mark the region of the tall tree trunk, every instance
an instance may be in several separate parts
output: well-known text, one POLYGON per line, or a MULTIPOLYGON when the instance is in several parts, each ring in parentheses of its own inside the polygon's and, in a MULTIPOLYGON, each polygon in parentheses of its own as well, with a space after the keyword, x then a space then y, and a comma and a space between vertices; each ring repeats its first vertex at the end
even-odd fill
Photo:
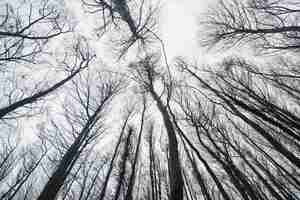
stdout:
MULTIPOLYGON (((268 141, 273 147, 276 150, 289 160, 292 163, 299 168, 300 168, 300 159, 291 152, 269 133, 258 124, 256 123, 241 112, 238 109, 233 103, 220 92, 216 89, 212 87, 207 83, 203 80, 196 74, 187 68, 185 69, 193 76, 202 84, 211 91, 218 97, 223 100, 226 105, 231 109, 234 114, 240 118, 251 127, 258 133, 268 141)), ((243 104, 243 105, 245 109, 248 107, 243 104)), ((238 103, 240 102, 235 102, 238 103)))
POLYGON ((230 200, 230 198, 228 194, 224 188, 220 181, 214 172, 209 165, 207 161, 203 158, 198 150, 188 138, 185 134, 181 129, 177 123, 175 119, 175 115, 171 112, 172 118, 176 127, 179 132, 180 137, 182 141, 182 143, 184 143, 186 142, 191 149, 196 153, 196 155, 198 158, 202 163, 216 184, 216 185, 220 192, 224 200, 230 200))
POLYGON ((185 142, 183 142, 184 148, 188 157, 188 158, 190 161, 192 165, 193 170, 193 174, 195 174, 195 176, 199 185, 201 189, 202 194, 205 200, 212 200, 211 196, 210 196, 207 188, 203 178, 201 174, 198 169, 196 162, 192 157, 191 154, 188 149, 185 142))
POLYGON ((56 197, 60 189, 67 177, 79 156, 83 148, 88 144, 86 140, 90 131, 93 126, 97 121, 97 116, 101 110, 102 109, 102 105, 101 104, 87 122, 79 135, 64 155, 59 164, 57 168, 51 176, 50 178, 43 189, 37 200, 54 200, 56 197))
POLYGON ((118 181, 115 194, 113 199, 116 200, 119 198, 121 192, 121 188, 124 180, 125 179, 126 169, 126 165, 130 152, 129 153, 130 149, 129 150, 131 136, 133 133, 133 129, 131 128, 129 128, 128 134, 126 140, 124 148, 124 151, 121 157, 121 166, 120 171, 121 169, 118 179, 118 181))
POLYGON ((140 146, 141 142, 143 129, 144 123, 144 118, 146 110, 146 104, 145 99, 143 103, 143 108, 142 112, 140 128, 138 136, 137 146, 136 148, 135 155, 132 167, 132 171, 129 179, 128 188, 126 192, 125 200, 132 200, 133 198, 133 188, 135 183, 136 173, 136 168, 138 160, 140 150, 140 146))
POLYGON ((163 103, 159 97, 153 89, 152 87, 150 91, 150 92, 157 105, 158 108, 163 118, 164 125, 165 125, 168 136, 169 142, 168 146, 169 148, 169 163, 170 169, 169 169, 170 191, 171 189, 170 198, 172 200, 182 200, 183 198, 183 188, 184 184, 183 179, 181 172, 181 167, 178 149, 178 144, 176 136, 176 133, 172 123, 171 118, 168 112, 167 107, 163 105, 163 103))
POLYGON ((151 192, 152 200, 157 200, 158 198, 157 184, 156 173, 155 157, 154 153, 153 144, 153 129, 151 129, 149 136, 149 170, 150 178, 151 188, 151 192))
POLYGON ((117 156, 118 152, 125 130, 129 117, 129 115, 125 120, 121 129, 121 131, 116 147, 115 147, 113 155, 111 159, 108 171, 105 177, 104 184, 103 182, 99 197, 96 199, 100 200, 104 200, 103 199, 105 196, 106 189, 108 185, 108 183, 112 170, 113 170, 114 162, 117 156))

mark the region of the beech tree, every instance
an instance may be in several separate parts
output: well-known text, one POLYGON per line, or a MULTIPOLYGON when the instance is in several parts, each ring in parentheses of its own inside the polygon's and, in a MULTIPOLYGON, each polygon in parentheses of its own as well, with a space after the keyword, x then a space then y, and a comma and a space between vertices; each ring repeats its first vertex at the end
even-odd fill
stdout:
MULTIPOLYGON (((86 67, 86 63, 79 64, 77 63, 64 63, 65 60, 57 63, 53 67, 53 60, 59 60, 58 57, 51 57, 49 48, 57 40, 69 34, 73 31, 73 25, 67 18, 65 7, 61 2, 57 2, 45 0, 40 1, 12 2, 5 1, 1 2, 0 29, 0 69, 1 75, 0 79, 1 85, 0 99, 1 97, 0 112, 1 125, 7 123, 4 120, 14 119, 20 117, 28 117, 34 114, 33 109, 33 104, 38 102, 61 86, 86 67), (54 83, 50 81, 51 77, 44 78, 41 82, 39 75, 43 77, 42 70, 58 68, 64 64, 67 78, 61 80, 54 83)), ((77 51, 77 59, 81 59, 79 55, 79 44, 78 47, 74 47, 74 51, 77 51)), ((81 58, 88 62, 92 57, 81 58)))

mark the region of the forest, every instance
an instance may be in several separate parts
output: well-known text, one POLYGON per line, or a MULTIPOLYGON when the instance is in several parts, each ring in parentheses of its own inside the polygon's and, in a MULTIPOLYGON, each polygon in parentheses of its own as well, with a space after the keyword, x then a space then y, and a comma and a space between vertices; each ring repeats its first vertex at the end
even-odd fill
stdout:
POLYGON ((83 15, 80 19, 69 8, 66 0, 1 0, 0 5, 0 199, 7 200, 300 200, 300 0, 215 0, 203 13, 199 13, 197 45, 210 55, 223 55, 208 62, 199 63, 181 54, 169 60, 164 40, 161 36, 161 2, 154 0, 76 0, 83 15), (110 62, 104 61, 105 54, 99 51, 98 44, 105 44, 103 51, 113 55, 110 62), (82 19, 90 29, 89 37, 78 25, 82 19))

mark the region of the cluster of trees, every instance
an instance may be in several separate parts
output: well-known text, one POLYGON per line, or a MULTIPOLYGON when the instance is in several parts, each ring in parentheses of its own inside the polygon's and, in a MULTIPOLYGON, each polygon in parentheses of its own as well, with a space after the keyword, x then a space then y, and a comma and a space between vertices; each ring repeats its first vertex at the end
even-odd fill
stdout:
POLYGON ((99 28, 95 30, 98 36, 112 33, 117 60, 125 58, 127 52, 138 54, 137 58, 124 66, 121 73, 104 70, 97 54, 85 37, 79 34, 64 3, 59 0, 33 0, 23 2, 1 3, 0 14, 0 184, 0 198, 5 200, 22 199, 52 200, 56 199, 101 200, 107 199, 192 200, 200 199, 211 200, 270 200, 300 200, 300 73, 298 55, 300 40, 300 28, 298 24, 300 13, 300 3, 287 0, 221 0, 204 16, 200 26, 202 45, 215 49, 243 49, 265 55, 264 61, 236 56, 230 56, 208 67, 196 65, 185 58, 178 58, 169 66, 164 46, 156 31, 157 25, 157 9, 150 2, 127 0, 82 0, 82 9, 95 18, 99 28), (160 44, 162 48, 158 49, 156 43, 160 44))

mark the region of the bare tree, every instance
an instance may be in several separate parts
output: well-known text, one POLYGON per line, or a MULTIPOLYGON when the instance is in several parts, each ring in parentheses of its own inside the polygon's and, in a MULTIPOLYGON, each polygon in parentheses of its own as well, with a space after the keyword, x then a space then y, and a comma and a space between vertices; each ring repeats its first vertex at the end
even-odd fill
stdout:
POLYGON ((122 23, 125 23, 129 29, 129 34, 130 36, 119 33, 121 37, 118 42, 117 46, 120 46, 119 53, 119 58, 123 56, 128 50, 132 46, 137 42, 139 42, 143 48, 147 48, 149 43, 151 43, 156 37, 154 34, 157 24, 155 17, 157 9, 150 4, 146 4, 149 2, 143 0, 139 2, 124 0, 82 0, 84 8, 91 14, 96 14, 102 19, 101 26, 96 30, 100 36, 101 35, 106 32, 111 25, 117 29, 127 33, 126 28, 122 28, 122 23))
POLYGON ((98 197, 99 200, 101 200, 105 197, 106 189, 108 186, 109 180, 114 166, 117 159, 118 152, 120 151, 119 149, 121 145, 122 139, 124 136, 125 132, 128 122, 128 121, 131 116, 133 112, 133 108, 130 108, 126 114, 125 112, 125 118, 123 124, 121 128, 121 132, 119 137, 115 148, 114 149, 113 155, 110 162, 109 167, 106 174, 100 193, 98 197))
POLYGON ((230 92, 224 88, 221 84, 217 82, 217 84, 220 89, 214 87, 210 85, 199 76, 195 73, 189 69, 185 67, 185 69, 203 85, 203 86, 211 91, 227 105, 229 110, 230 110, 237 116, 245 122, 251 127, 255 130, 273 146, 276 151, 280 152, 284 156, 292 163, 299 168, 299 158, 279 141, 268 131, 271 130, 262 123, 263 122, 270 123, 275 126, 279 128, 289 132, 288 128, 282 126, 253 106, 254 105, 248 104, 252 101, 246 101, 239 99, 234 93, 236 88, 231 88, 230 92), (244 110, 251 114, 255 118, 252 119, 242 112, 240 109, 244 110), (262 120, 261 123, 257 123, 256 118, 258 117, 262 120))
POLYGON ((153 144, 155 140, 154 139, 154 124, 151 122, 150 121, 149 127, 147 140, 149 144, 149 166, 150 184, 150 188, 151 199, 153 200, 157 200, 158 198, 158 187, 161 187, 158 185, 157 174, 157 168, 155 160, 156 157, 155 156, 154 144, 153 144))
MULTIPOLYGON (((104 132, 104 118, 103 113, 113 97, 119 93, 123 86, 123 80, 115 80, 112 78, 108 79, 100 73, 93 79, 98 82, 96 85, 90 83, 91 79, 89 72, 86 77, 82 77, 78 82, 74 82, 74 102, 73 106, 68 105, 65 109, 66 111, 66 116, 65 116, 70 127, 69 131, 74 138, 72 143, 68 147, 66 151, 63 155, 54 171, 47 182, 38 198, 39 199, 55 199, 60 189, 73 167, 80 155, 91 142, 104 132)), ((58 125, 53 128, 60 128, 58 125)), ((67 130, 62 128, 65 132, 67 130)))
MULTIPOLYGON (((163 122, 166 129, 168 136, 169 160, 169 164, 170 170, 169 168, 170 189, 171 191, 170 198, 175 200, 178 199, 183 199, 183 178, 181 172, 181 167, 178 149, 178 144, 176 136, 176 130, 172 122, 172 119, 169 113, 168 109, 168 105, 165 105, 162 100, 160 95, 155 91, 154 85, 155 81, 159 78, 159 74, 157 70, 157 62, 158 64, 157 56, 149 55, 137 63, 133 63, 130 67, 134 70, 134 78, 140 85, 142 92, 149 93, 156 103, 157 107, 161 114, 163 118, 163 122)), ((169 101, 169 93, 166 101, 169 101)))
POLYGON ((131 138, 133 133, 134 133, 133 127, 129 126, 128 129, 128 134, 127 134, 125 143, 123 148, 124 148, 120 159, 120 170, 119 174, 117 178, 117 183, 116 188, 113 199, 116 200, 118 199, 121 193, 122 186, 124 189, 124 184, 126 177, 126 168, 127 162, 129 158, 130 154, 131 138))
POLYGON ((267 0, 269 1, 255 0, 240 1, 234 0, 220 0, 214 9, 210 10, 202 22, 201 22, 205 36, 201 40, 203 45, 213 46, 220 43, 219 47, 232 47, 236 45, 248 43, 253 44, 256 49, 254 50, 281 50, 298 51, 299 47, 299 37, 300 29, 297 22, 299 16, 300 6, 298 2, 283 0, 267 0))
POLYGON ((3 161, 3 165, 6 165, 6 169, 4 169, 7 177, 5 181, 7 183, 6 187, 4 184, 2 185, 3 189, 0 194, 1 199, 8 199, 10 200, 15 198, 24 187, 24 185, 32 179, 39 171, 38 169, 40 164, 46 155, 48 150, 44 143, 38 144, 41 142, 37 140, 37 144, 30 146, 28 145, 27 147, 16 149, 16 147, 13 148, 14 150, 19 151, 15 156, 15 158, 12 157, 11 153, 13 153, 11 150, 9 153, 10 156, 5 158, 5 164, 3 161), (10 165, 11 161, 8 160, 12 160, 14 162, 13 165, 10 165))
POLYGON ((0 38, 1 42, 0 49, 0 71, 4 70, 9 67, 9 63, 14 62, 18 63, 25 62, 34 63, 37 56, 42 52, 44 47, 49 41, 51 39, 68 32, 73 31, 65 15, 62 5, 58 6, 53 2, 49 0, 41 0, 39 1, 32 1, 8 3, 1 3, 0 28, 0 38))
POLYGON ((17 162, 16 153, 18 145, 18 143, 11 138, 13 137, 1 137, 1 151, 0 155, 1 159, 0 166, 0 182, 3 182, 15 167, 15 163, 17 162))
POLYGON ((88 67, 90 62, 95 56, 93 55, 86 42, 82 37, 77 42, 73 47, 74 55, 69 55, 69 53, 66 53, 62 62, 60 63, 64 66, 64 71, 68 74, 67 77, 56 83, 51 86, 46 86, 46 88, 40 88, 39 84, 36 85, 36 91, 33 91, 31 94, 27 95, 23 93, 19 94, 18 88, 12 88, 12 91, 10 91, 5 99, 7 99, 7 103, 4 107, 0 108, 0 119, 5 119, 7 115, 11 115, 7 118, 13 118, 14 114, 16 114, 19 109, 23 108, 39 101, 43 98, 62 86, 66 83, 70 81, 70 80, 84 69, 88 67))
POLYGON ((133 190, 136 180, 136 176, 138 164, 138 160, 139 160, 141 144, 142 136, 144 126, 146 107, 147 109, 146 100, 144 96, 143 98, 143 107, 141 117, 141 122, 138 134, 138 138, 135 151, 134 153, 133 164, 132 162, 131 173, 129 178, 128 187, 125 196, 125 200, 132 200, 133 198, 133 190))
MULTIPOLYGON (((0 126, 5 127, 0 139, 0 199, 72 200, 135 199, 160 200, 193 200, 197 199, 214 200, 273 200, 300 199, 294 192, 300 190, 299 172, 300 126, 299 110, 300 100, 300 73, 298 60, 280 57, 267 64, 254 64, 239 58, 228 58, 210 68, 199 68, 179 58, 175 64, 180 70, 172 77, 162 40, 155 33, 156 24, 155 15, 157 10, 150 1, 118 0, 82 0, 82 8, 89 14, 96 16, 99 27, 96 31, 99 37, 111 30, 111 39, 116 39, 119 58, 135 45, 143 47, 142 58, 129 63, 126 76, 97 70, 99 66, 92 67, 95 55, 87 40, 79 36, 77 42, 71 41, 72 49, 65 46, 69 41, 63 34, 73 30, 61 1, 35 0, 14 5, 8 3, 1 7, 0 22, 0 126), (43 103, 50 108, 38 121, 36 127, 32 126, 28 132, 38 131, 37 145, 30 147, 22 137, 22 145, 12 139, 21 120, 32 120, 27 118, 39 108, 43 108, 43 103), (38 68, 49 67, 65 74, 64 78, 47 76, 41 80, 30 80, 28 89, 24 84, 22 70, 28 67, 28 72, 38 76, 38 68), (131 102, 136 95, 144 99, 133 105, 138 109, 132 107, 119 115, 115 109, 115 101, 120 107, 118 96, 124 89, 126 98, 129 92, 131 102), (150 42, 157 40, 161 42, 167 69, 163 67, 158 54, 149 54, 150 42), (54 53, 50 48, 58 41, 63 47, 54 53), (146 115, 154 116, 158 113, 162 117, 148 122, 146 115), (107 137, 113 141, 113 146, 105 145, 107 137), (148 136, 144 142, 145 130, 148 136)), ((298 23, 299 3, 287 0, 220 0, 216 7, 208 13, 203 21, 205 36, 202 40, 206 46, 219 45, 224 48, 249 43, 258 50, 287 50, 288 54, 298 51, 299 28, 298 23)))
POLYGON ((289 197, 296 185, 290 174, 294 167, 297 168, 297 155, 291 150, 296 148, 297 144, 285 143, 289 139, 276 139, 279 137, 285 138, 283 134, 287 134, 285 137, 296 136, 297 130, 294 125, 292 127, 288 118, 292 119, 294 114, 288 110, 284 109, 266 93, 259 79, 255 79, 257 84, 256 86, 251 78, 255 78, 248 73, 232 68, 228 71, 209 71, 211 81, 205 80, 199 75, 191 70, 186 64, 180 62, 181 67, 198 80, 202 91, 192 87, 199 95, 206 97, 202 101, 208 100, 209 104, 213 105, 212 109, 208 107, 204 108, 197 98, 194 107, 189 99, 182 108, 186 114, 188 120, 195 128, 200 144, 223 168, 232 183, 239 192, 243 199, 265 199, 272 195, 275 199, 296 198, 294 197, 289 197), (263 153, 263 157, 267 156, 265 160, 271 165, 275 165, 277 169, 281 173, 287 173, 288 181, 282 182, 279 177, 273 176, 275 169, 260 168, 264 165, 255 161, 253 166, 253 156, 251 152, 257 150, 263 153), (240 133, 244 136, 247 142, 251 141, 249 146, 245 146, 243 151, 241 151, 241 143, 240 133), (285 163, 287 170, 283 170, 279 160, 285 157, 291 164, 285 163), (228 130, 232 130, 229 124, 233 124, 239 131, 230 135, 228 130), (216 106, 220 106, 219 109, 226 113, 225 118, 221 117, 220 111, 216 110, 216 106), (239 163, 244 163, 245 168, 237 164, 235 156, 239 158, 239 163), (268 149, 272 150, 272 154, 264 152, 268 149), (254 183, 250 178, 248 177, 256 177, 254 183), (236 125, 236 123, 246 124, 244 126, 236 125), (248 133, 249 128, 255 131, 248 133), (285 132, 279 132, 278 129, 282 129, 285 132), (236 141, 234 137, 240 138, 236 141), (265 189, 269 194, 264 193, 265 189), (263 114, 260 110, 264 110, 263 114))

